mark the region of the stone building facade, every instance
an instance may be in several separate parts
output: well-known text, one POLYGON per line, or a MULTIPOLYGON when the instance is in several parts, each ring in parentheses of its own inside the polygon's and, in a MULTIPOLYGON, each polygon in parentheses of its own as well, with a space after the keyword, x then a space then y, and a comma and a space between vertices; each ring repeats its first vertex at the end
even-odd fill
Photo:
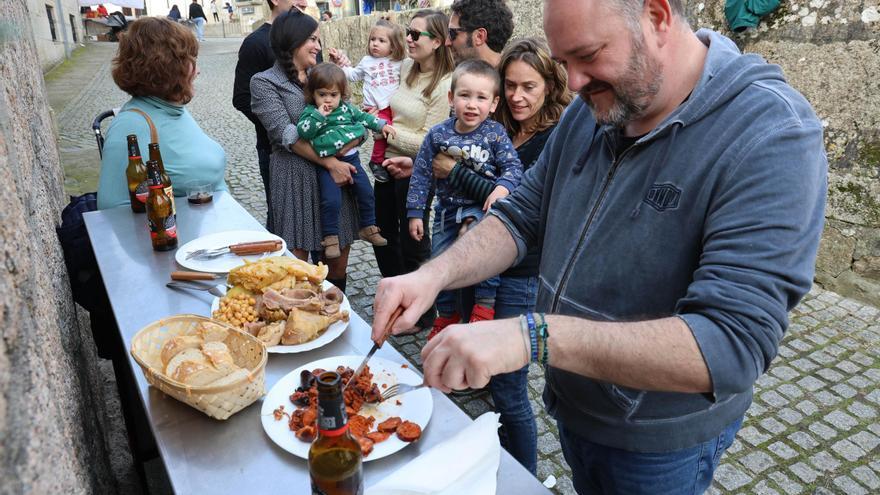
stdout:
MULTIPOLYGON (((829 165, 829 186, 825 229, 817 263, 816 281, 827 289, 874 304, 880 304, 880 16, 876 0, 845 0, 833 2, 826 0, 811 0, 807 2, 783 2, 779 9, 764 20, 755 31, 735 40, 743 51, 757 53, 782 67, 790 83, 807 97, 825 126, 825 139, 829 165)), ((363 57, 369 28, 375 21, 375 15, 347 18, 321 28, 324 45, 345 48, 353 62, 363 57)), ((691 27, 713 29, 730 35, 724 16, 724 2, 720 0, 685 1, 691 27)), ((515 28, 514 36, 544 36, 542 27, 543 5, 542 0, 507 0, 514 14, 515 28)), ((407 23, 405 11, 399 22, 407 23)))
POLYGON ((33 34, 39 62, 44 72, 65 60, 65 54, 71 52, 84 38, 82 18, 77 0, 27 0, 27 21, 33 34))

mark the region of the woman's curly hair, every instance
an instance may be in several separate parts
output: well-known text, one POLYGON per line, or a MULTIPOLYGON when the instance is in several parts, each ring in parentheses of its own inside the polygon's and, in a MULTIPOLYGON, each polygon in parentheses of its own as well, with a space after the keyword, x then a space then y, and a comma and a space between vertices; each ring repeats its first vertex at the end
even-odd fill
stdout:
POLYGON ((507 69, 515 61, 522 61, 536 71, 543 79, 546 86, 547 93, 544 103, 538 113, 538 117, 534 123, 535 128, 530 130, 536 132, 546 129, 558 123, 562 113, 573 97, 567 86, 567 74, 560 64, 552 60, 547 45, 543 40, 533 37, 528 37, 514 41, 507 46, 502 53, 498 69, 502 82, 502 94, 494 118, 500 122, 512 135, 520 131, 521 124, 513 118, 503 88, 507 69))
POLYGON ((112 63, 112 77, 119 88, 133 96, 154 96, 173 103, 188 103, 193 98, 193 72, 196 66, 199 45, 193 33, 181 25, 164 18, 154 17, 143 17, 131 23, 126 31, 120 34, 119 44, 117 54, 112 63))

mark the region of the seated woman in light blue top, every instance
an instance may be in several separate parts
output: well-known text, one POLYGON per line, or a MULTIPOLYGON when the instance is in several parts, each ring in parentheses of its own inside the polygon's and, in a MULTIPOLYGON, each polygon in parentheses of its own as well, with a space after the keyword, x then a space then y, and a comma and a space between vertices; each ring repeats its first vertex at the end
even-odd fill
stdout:
POLYGON ((226 156, 222 147, 202 130, 184 106, 193 97, 193 82, 197 74, 196 61, 199 45, 191 31, 176 23, 157 17, 144 17, 132 23, 121 37, 117 55, 113 62, 113 78, 117 85, 132 96, 111 123, 105 141, 98 190, 98 209, 104 209, 129 204, 129 196, 125 170, 128 164, 127 137, 131 133, 137 135, 142 157, 146 164, 150 139, 149 125, 143 116, 127 109, 138 109, 148 114, 156 127, 164 166, 173 183, 175 196, 185 196, 184 184, 191 180, 203 180, 213 184, 213 190, 226 190, 225 176, 226 156))

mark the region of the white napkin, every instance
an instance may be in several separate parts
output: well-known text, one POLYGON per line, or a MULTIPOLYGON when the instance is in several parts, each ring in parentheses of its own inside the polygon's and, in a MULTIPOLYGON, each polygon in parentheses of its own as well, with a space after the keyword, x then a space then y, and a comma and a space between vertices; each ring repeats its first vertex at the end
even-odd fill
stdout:
POLYGON ((497 431, 499 424, 499 414, 487 411, 471 424, 449 439, 435 446, 368 489, 365 495, 494 495, 496 491, 496 474, 499 466, 501 449, 497 431))

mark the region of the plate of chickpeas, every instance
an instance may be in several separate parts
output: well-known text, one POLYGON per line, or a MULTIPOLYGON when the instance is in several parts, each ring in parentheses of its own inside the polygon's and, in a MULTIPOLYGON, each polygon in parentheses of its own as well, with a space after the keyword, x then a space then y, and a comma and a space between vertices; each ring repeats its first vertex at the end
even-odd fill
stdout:
MULTIPOLYGON (((261 319, 256 309, 256 300, 252 294, 241 288, 235 286, 227 289, 226 295, 221 298, 214 298, 211 308, 211 317, 216 320, 225 322, 253 335, 247 324, 260 322, 261 319)), ((267 350, 271 353, 296 353, 318 348, 333 341, 343 333, 348 326, 348 318, 343 321, 335 321, 314 339, 300 344, 267 346, 267 350)), ((351 313, 351 307, 347 297, 343 294, 342 301, 339 305, 339 312, 351 313)), ((325 280, 321 286, 321 290, 327 291, 333 288, 333 284, 325 280)))

